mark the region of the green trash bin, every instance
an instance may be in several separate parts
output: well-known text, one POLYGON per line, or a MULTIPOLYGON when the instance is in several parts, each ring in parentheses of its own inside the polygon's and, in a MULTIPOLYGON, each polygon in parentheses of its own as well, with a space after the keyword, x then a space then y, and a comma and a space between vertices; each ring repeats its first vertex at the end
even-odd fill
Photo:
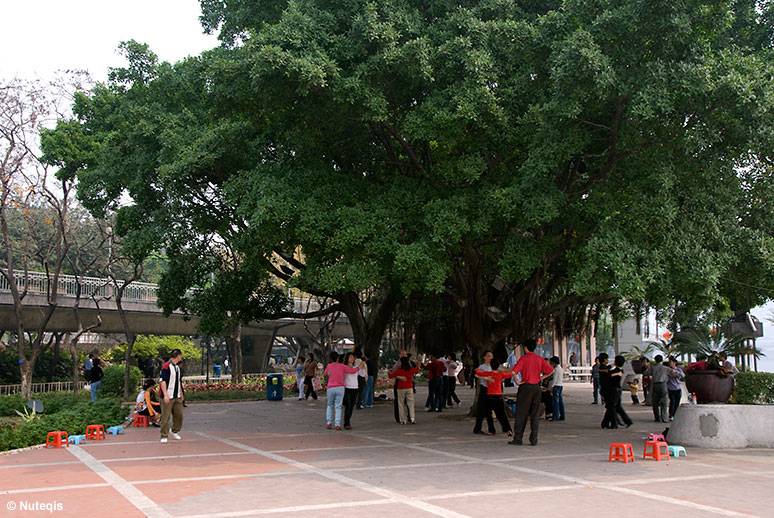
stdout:
POLYGON ((283 396, 283 378, 282 374, 269 374, 267 377, 267 400, 276 401, 282 400, 283 396))

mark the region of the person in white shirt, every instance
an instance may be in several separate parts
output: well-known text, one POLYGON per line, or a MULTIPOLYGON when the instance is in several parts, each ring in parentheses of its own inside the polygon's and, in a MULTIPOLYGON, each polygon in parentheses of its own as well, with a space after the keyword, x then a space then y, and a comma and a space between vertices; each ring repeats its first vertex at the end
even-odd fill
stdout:
POLYGON ((550 383, 548 387, 552 394, 552 402, 553 414, 552 421, 565 421, 565 411, 563 399, 563 379, 564 371, 560 364, 560 360, 557 356, 553 356, 549 361, 550 365, 555 369, 550 383))
MULTIPOLYGON (((344 374, 345 392, 343 400, 344 410, 344 429, 351 429, 351 419, 356 402, 359 389, 358 372, 344 374)), ((360 367, 361 360, 356 358, 354 352, 348 352, 345 357, 345 365, 348 367, 360 367)))
POLYGON ((444 374, 444 393, 446 397, 446 404, 447 408, 452 408, 454 403, 458 408, 460 404, 460 400, 456 394, 456 377, 458 369, 457 359, 455 353, 452 352, 446 355, 445 361, 446 365, 446 370, 444 374))
MULTIPOLYGON (((478 391, 476 420, 473 432, 475 434, 485 434, 482 430, 483 419, 486 418, 488 429, 488 435, 494 435, 495 431, 491 409, 488 403, 487 394, 487 381, 474 372, 474 376, 479 379, 479 387, 478 391)), ((490 351, 485 351, 483 358, 484 362, 479 366, 477 370, 491 372, 492 370, 490 364, 493 358, 493 353, 490 351)))

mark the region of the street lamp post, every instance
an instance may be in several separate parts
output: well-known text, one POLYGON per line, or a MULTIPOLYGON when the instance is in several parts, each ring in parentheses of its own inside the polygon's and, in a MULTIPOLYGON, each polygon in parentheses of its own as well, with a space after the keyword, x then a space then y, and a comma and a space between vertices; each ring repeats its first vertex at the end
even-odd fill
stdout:
POLYGON ((211 340, 210 336, 207 336, 207 345, 206 376, 206 383, 209 384, 210 362, 210 340, 211 340))

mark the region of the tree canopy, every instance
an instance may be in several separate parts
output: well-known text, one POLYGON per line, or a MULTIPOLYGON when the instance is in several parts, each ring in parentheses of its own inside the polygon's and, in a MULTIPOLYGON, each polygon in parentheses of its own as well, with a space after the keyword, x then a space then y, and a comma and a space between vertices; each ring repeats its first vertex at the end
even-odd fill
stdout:
MULTIPOLYGON (((351 320, 388 316, 399 300, 430 295, 443 297, 470 344, 488 346, 507 336, 525 337, 574 309, 594 303, 706 308, 722 296, 753 304, 774 294, 772 178, 774 64, 770 3, 752 1, 543 1, 490 0, 227 2, 202 0, 204 28, 220 32, 223 46, 174 64, 160 63, 148 48, 133 41, 123 45, 130 64, 76 103, 77 125, 63 123, 60 130, 87 135, 98 149, 68 160, 78 168, 81 200, 93 210, 118 209, 118 228, 141 253, 164 246, 171 260, 163 284, 176 286, 178 295, 207 280, 192 273, 196 257, 235 257, 225 272, 244 268, 242 300, 274 300, 272 276, 339 302, 351 320), (351 300, 366 293, 375 301, 368 312, 351 300), (759 275, 754 284, 742 275, 752 266, 759 275), (124 193, 132 202, 118 207, 124 193)), ((169 310, 183 303, 170 297, 169 310)))

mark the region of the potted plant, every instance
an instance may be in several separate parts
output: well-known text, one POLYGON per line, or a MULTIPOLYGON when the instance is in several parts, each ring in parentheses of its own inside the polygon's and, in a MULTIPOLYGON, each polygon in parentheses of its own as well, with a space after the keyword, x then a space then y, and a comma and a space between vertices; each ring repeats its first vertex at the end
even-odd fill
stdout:
POLYGON ((643 348, 634 345, 630 350, 623 353, 624 358, 631 363, 633 371, 637 374, 641 374, 648 367, 647 363, 642 360, 654 351, 653 345, 653 341, 643 348))
POLYGON ((733 391, 734 384, 733 377, 728 374, 721 369, 720 355, 724 354, 728 357, 738 355, 744 342, 744 337, 740 335, 726 336, 720 329, 705 327, 681 331, 676 339, 678 353, 694 355, 698 361, 686 367, 686 386, 689 392, 694 393, 699 403, 711 403, 716 402, 727 403, 733 391))
POLYGON ((665 359, 676 356, 680 353, 680 342, 674 339, 674 335, 670 332, 666 332, 661 336, 664 337, 656 341, 649 341, 651 348, 662 354, 665 359))

